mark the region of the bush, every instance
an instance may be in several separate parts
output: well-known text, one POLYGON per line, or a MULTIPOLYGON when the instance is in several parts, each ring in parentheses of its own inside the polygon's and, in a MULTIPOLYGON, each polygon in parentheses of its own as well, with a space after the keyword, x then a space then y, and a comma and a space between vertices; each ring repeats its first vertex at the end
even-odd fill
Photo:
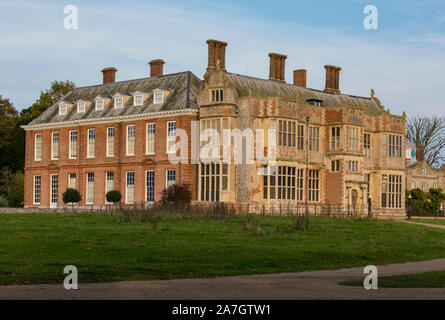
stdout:
POLYGON ((188 185, 186 184, 176 184, 164 189, 161 193, 162 197, 161 202, 166 205, 167 204, 174 204, 187 205, 191 203, 191 201, 192 195, 188 185))
POLYGON ((63 201, 65 204, 70 203, 72 204, 77 203, 81 201, 81 197, 80 193, 76 189, 68 188, 63 194, 63 201))
POLYGON ((107 202, 114 203, 114 204, 120 202, 122 198, 122 196, 120 192, 116 190, 111 190, 113 191, 109 191, 106 195, 106 198, 107 202))
POLYGON ((0 207, 8 207, 9 205, 7 199, 3 198, 5 197, 0 196, 0 207))

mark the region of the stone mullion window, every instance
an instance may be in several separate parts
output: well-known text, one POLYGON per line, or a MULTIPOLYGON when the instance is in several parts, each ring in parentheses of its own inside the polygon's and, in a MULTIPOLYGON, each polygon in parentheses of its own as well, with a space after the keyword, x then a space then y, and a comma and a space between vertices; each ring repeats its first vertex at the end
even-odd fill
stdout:
POLYGON ((371 137, 371 136, 372 135, 364 133, 364 151, 366 156, 370 156, 371 137))
POLYGON ((291 147, 295 147, 296 145, 296 123, 295 121, 291 121, 279 120, 278 123, 278 145, 280 146, 291 147))
POLYGON ((296 200, 301 201, 303 197, 303 169, 299 169, 289 166, 278 166, 278 168, 274 167, 264 168, 263 175, 263 198, 266 199, 291 200, 296 200))
POLYGON ((320 183, 319 178, 319 170, 309 170, 309 175, 308 184, 309 182, 308 189, 308 195, 309 193, 308 201, 313 202, 318 202, 319 200, 319 187, 320 183))
POLYGON ((319 151, 319 127, 309 127, 309 150, 312 151, 319 151))
POLYGON ((341 137, 341 127, 332 127, 331 130, 331 150, 336 150, 340 149, 341 137))

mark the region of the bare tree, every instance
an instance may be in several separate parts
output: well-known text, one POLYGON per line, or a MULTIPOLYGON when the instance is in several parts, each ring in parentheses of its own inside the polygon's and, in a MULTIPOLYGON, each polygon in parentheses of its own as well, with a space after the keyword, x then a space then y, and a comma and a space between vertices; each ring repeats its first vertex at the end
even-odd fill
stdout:
POLYGON ((436 116, 430 117, 414 117, 409 119, 407 123, 407 138, 418 147, 425 147, 425 160, 432 166, 439 166, 445 159, 444 153, 445 151, 445 118, 441 118, 436 116))

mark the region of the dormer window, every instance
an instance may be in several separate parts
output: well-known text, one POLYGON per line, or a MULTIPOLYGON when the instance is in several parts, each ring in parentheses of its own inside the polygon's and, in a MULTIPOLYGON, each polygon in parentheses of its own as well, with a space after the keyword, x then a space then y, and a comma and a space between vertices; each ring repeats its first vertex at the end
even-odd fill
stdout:
POLYGON ((66 115, 67 113, 67 105, 65 104, 60 104, 59 107, 59 115, 66 115))
POLYGON ((322 100, 318 99, 308 99, 306 100, 309 105, 320 106, 322 106, 322 100))
POLYGON ((78 102, 77 107, 77 112, 80 113, 84 113, 85 111, 85 103, 83 100, 82 102, 78 102))
POLYGON ((137 95, 135 95, 134 98, 134 106, 139 106, 143 105, 143 95, 139 94, 137 95))
POLYGON ((215 89, 211 90, 211 95, 212 102, 222 102, 224 97, 224 93, 223 89, 215 89))
POLYGON ((114 100, 114 104, 115 108, 122 108, 123 106, 123 97, 116 97, 114 100))
POLYGON ((102 99, 98 99, 97 101, 96 99, 95 106, 95 110, 98 111, 104 110, 104 100, 102 99))
POLYGON ((163 92, 157 92, 155 93, 154 94, 154 104, 162 104, 164 99, 164 95, 163 92))

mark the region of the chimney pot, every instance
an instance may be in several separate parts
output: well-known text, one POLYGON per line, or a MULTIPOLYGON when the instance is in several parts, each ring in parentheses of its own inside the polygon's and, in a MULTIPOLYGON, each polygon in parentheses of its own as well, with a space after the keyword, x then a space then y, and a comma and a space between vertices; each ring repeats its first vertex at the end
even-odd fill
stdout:
POLYGON ((293 84, 297 86, 306 87, 306 80, 307 70, 305 69, 301 69, 297 70, 294 70, 294 72, 293 76, 294 76, 293 80, 293 84))
POLYGON ((281 82, 285 82, 285 61, 287 57, 286 55, 279 54, 275 53, 271 53, 269 54, 270 60, 270 65, 269 80, 277 81, 281 82))
POLYGON ((425 147, 423 146, 418 146, 416 149, 416 160, 419 162, 424 160, 425 156, 425 147))
POLYGON ((225 62, 225 53, 227 45, 227 43, 221 41, 210 39, 205 42, 208 44, 208 64, 207 71, 219 69, 219 70, 226 71, 225 62))
POLYGON ((324 91, 329 92, 336 93, 340 93, 339 86, 339 81, 340 71, 343 69, 340 67, 329 65, 325 65, 324 67, 326 70, 326 78, 325 87, 324 91))
POLYGON ((150 77, 162 76, 163 74, 163 66, 165 63, 166 62, 161 59, 157 59, 149 62, 150 66, 150 77))
POLYGON ((117 69, 113 67, 108 67, 110 68, 105 68, 100 71, 103 73, 103 84, 112 83, 116 82, 115 81, 115 74, 117 71, 117 69))

